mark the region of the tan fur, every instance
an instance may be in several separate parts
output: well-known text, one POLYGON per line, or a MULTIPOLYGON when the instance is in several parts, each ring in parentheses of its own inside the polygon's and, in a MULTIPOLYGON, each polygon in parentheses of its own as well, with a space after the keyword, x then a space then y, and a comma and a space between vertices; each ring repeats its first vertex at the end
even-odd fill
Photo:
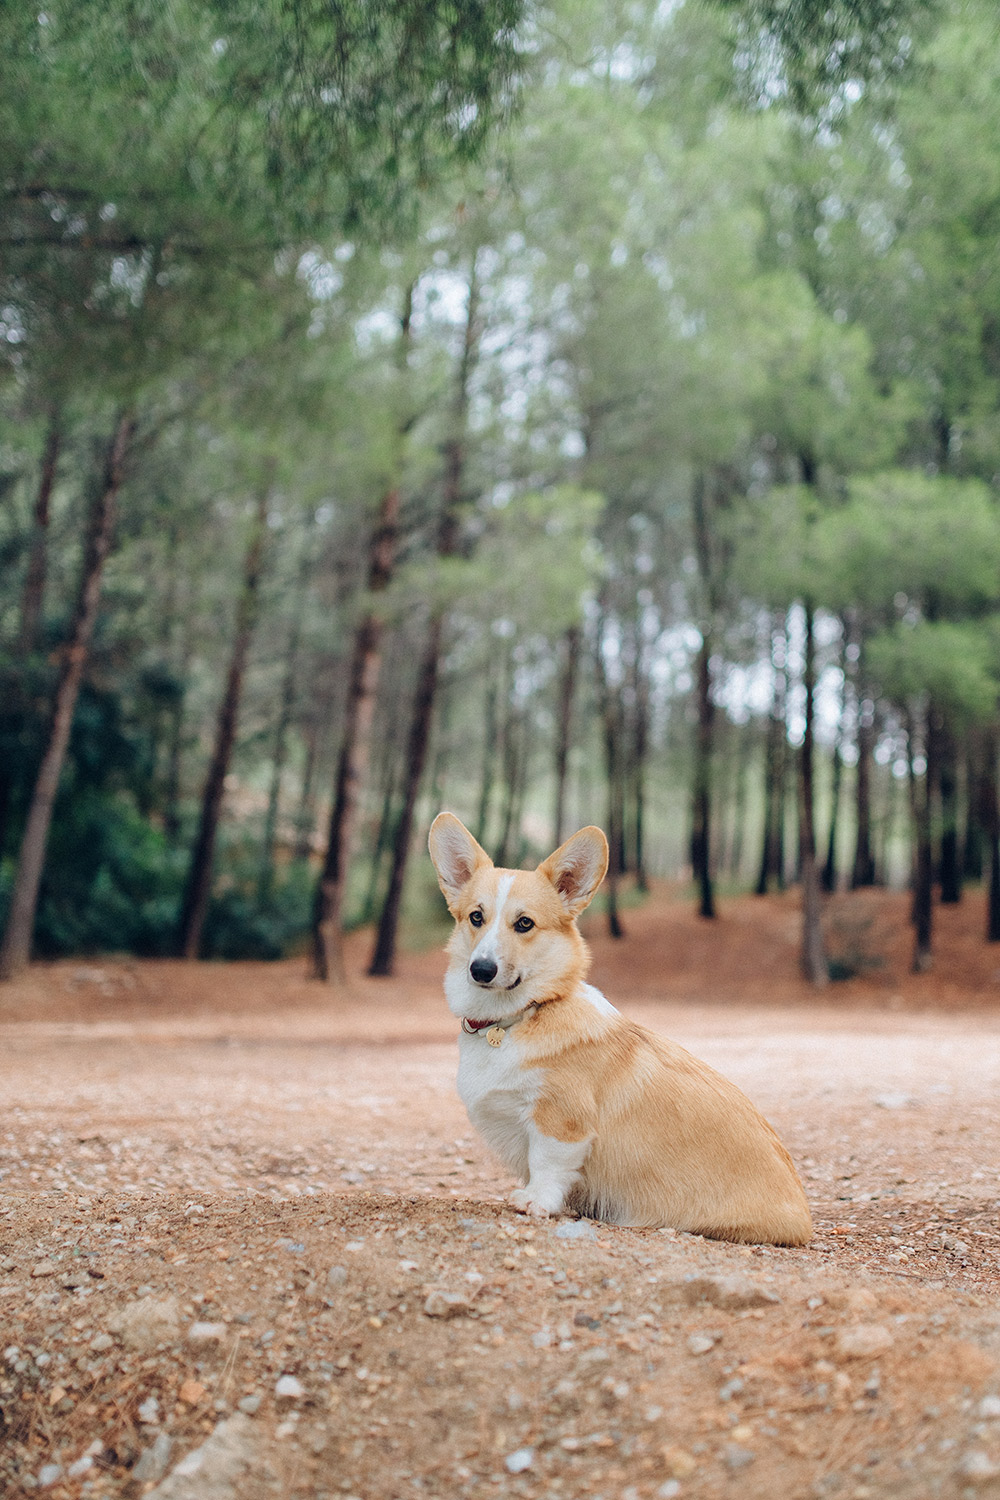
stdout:
MULTIPOLYGON (((530 1003, 539 1008, 518 1021, 503 1044, 516 1046, 518 1070, 538 1133, 553 1142, 590 1144, 562 1205, 582 1214, 630 1226, 667 1226, 736 1241, 803 1245, 812 1236, 809 1208, 791 1159, 769 1123, 735 1085, 674 1043, 619 1015, 584 982, 590 957, 574 920, 591 898, 606 868, 606 841, 599 829, 584 829, 533 872, 498 871, 456 818, 442 813, 431 831, 431 851, 457 927, 449 945, 449 984, 458 996, 473 952, 486 927, 505 984, 501 991, 470 991, 469 1002, 448 1000, 457 1014, 511 1016, 530 1003), (519 915, 535 922, 527 934, 514 930, 519 915), (472 912, 482 916, 479 928, 469 923, 472 912), (507 892, 501 911, 497 911, 499 891, 507 892)), ((471 1048, 489 1045, 478 1036, 470 1039, 471 1048)))

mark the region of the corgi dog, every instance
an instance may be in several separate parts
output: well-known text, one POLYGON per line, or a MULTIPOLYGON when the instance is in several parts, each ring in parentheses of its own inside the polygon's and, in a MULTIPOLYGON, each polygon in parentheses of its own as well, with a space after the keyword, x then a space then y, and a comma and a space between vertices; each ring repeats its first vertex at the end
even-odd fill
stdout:
POLYGON ((625 1018, 585 979, 590 957, 575 920, 591 901, 606 872, 609 845, 601 829, 588 826, 571 837, 532 872, 497 868, 459 819, 444 811, 431 826, 428 847, 455 926, 445 981, 446 1003, 461 1023, 458 1090, 474 1126, 522 1186, 510 1198, 515 1209, 541 1218, 567 1211, 625 1226, 670 1227, 725 1240, 802 1246, 812 1237, 810 1211, 791 1158, 767 1121, 736 1086, 679 1046, 625 1018))

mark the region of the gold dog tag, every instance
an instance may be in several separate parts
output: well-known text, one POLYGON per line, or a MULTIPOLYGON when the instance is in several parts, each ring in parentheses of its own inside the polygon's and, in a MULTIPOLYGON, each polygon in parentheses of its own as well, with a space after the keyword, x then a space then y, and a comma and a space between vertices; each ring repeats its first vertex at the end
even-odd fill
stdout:
POLYGON ((486 1031, 486 1038, 489 1044, 494 1047, 498 1047, 502 1042, 504 1038, 504 1031, 502 1027, 498 1025, 493 1025, 486 1031))

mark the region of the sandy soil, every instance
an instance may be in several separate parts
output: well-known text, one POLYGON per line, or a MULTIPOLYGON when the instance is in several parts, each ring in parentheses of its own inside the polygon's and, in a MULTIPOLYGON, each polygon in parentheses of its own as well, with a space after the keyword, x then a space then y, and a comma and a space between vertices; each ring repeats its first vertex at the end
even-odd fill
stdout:
POLYGON ((595 978, 627 1013, 677 1039, 738 1082, 768 1115, 794 1154, 812 1201, 818 1236, 807 1250, 728 1246, 669 1231, 628 1231, 573 1221, 532 1224, 503 1205, 510 1185, 472 1131, 454 1092, 455 1033, 440 996, 441 955, 407 955, 394 982, 362 980, 359 944, 350 992, 331 999, 305 978, 302 964, 213 966, 109 961, 38 966, 0 998, 0 1495, 226 1497, 602 1496, 607 1500, 683 1497, 907 1497, 1000 1495, 1000 1019, 996 953, 979 942, 973 900, 943 915, 938 973, 908 977, 903 903, 885 896, 831 913, 865 977, 831 988, 818 1004, 795 976, 795 913, 790 899, 730 902, 714 928, 662 894, 628 916, 629 941, 615 946, 594 930, 595 978))

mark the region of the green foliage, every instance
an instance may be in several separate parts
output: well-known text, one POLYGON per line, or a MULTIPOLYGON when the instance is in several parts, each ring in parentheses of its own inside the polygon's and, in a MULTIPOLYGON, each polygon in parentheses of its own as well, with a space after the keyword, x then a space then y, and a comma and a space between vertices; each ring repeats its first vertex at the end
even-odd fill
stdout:
POLYGON ((912 471, 894 471, 850 481, 848 504, 829 512, 821 525, 818 543, 822 550, 828 602, 838 608, 854 602, 885 614, 906 609, 911 603, 928 616, 978 614, 994 606, 1000 587, 1000 536, 997 501, 986 485, 978 481, 929 476, 912 471))
POLYGON ((787 94, 796 109, 804 113, 816 112, 839 100, 846 89, 854 97, 863 83, 878 93, 897 80, 912 56, 914 36, 940 10, 940 0, 717 0, 739 21, 746 50, 747 87, 754 98, 767 100, 787 94))
POLYGON ((882 693, 891 700, 901 704, 927 697, 955 723, 989 722, 996 713, 1000 688, 1000 664, 995 641, 978 626, 967 623, 922 620, 911 624, 899 623, 890 631, 874 636, 869 643, 867 664, 882 693))
MULTIPOLYGON (((79 566, 80 515, 113 402, 137 398, 142 422, 105 578, 101 619, 58 800, 39 937, 46 952, 125 945, 156 952, 177 915, 178 873, 222 698, 248 516, 266 487, 268 522, 258 628, 247 668, 206 944, 216 956, 278 956, 308 928, 312 877, 297 845, 328 805, 355 624, 373 611, 384 624, 382 682, 352 900, 359 906, 381 815, 390 831, 427 607, 448 614, 426 799, 459 794, 487 828, 511 812, 510 849, 544 848, 557 735, 568 725, 567 808, 599 817, 609 733, 636 809, 644 775, 650 843, 679 845, 674 786, 688 762, 694 630, 710 629, 720 770, 753 806, 761 690, 771 670, 761 638, 797 599, 815 606, 819 674, 848 643, 846 697, 873 694, 873 734, 933 702, 961 724, 988 718, 996 695, 1000 439, 999 78, 993 6, 856 2, 562 0, 523 16, 520 1, 210 0, 211 4, 60 0, 40 13, 8 6, 0 16, 7 85, 0 102, 6 178, 0 198, 0 572, 0 774, 6 879, 24 817, 79 566), (53 410, 65 426, 47 534, 48 579, 39 641, 22 653, 19 602, 33 543, 40 456, 53 410), (394 581, 368 594, 368 536, 388 494, 400 502, 394 581), (434 539, 459 444, 457 551, 438 559, 434 539)), ((792 703, 802 684, 788 659, 774 663, 792 703)), ((428 915, 415 886, 413 928, 428 915)))
POLYGON ((426 564, 408 569, 396 592, 408 601, 430 600, 464 618, 516 621, 518 630, 526 636, 537 631, 554 634, 579 620, 586 595, 597 574, 600 562, 593 535, 603 504, 601 496, 566 483, 545 491, 517 495, 500 504, 484 504, 468 522, 476 542, 468 557, 427 560, 426 564))
POLYGON ((252 858, 234 861, 229 858, 225 876, 214 891, 203 933, 203 952, 206 957, 225 960, 236 959, 276 960, 301 949, 310 927, 315 880, 307 866, 293 867, 274 881, 265 902, 261 903, 257 889, 259 866, 252 858))
POLYGON ((163 275, 199 256, 225 257, 339 225, 381 220, 399 211, 451 155, 472 155, 507 105, 507 88, 515 66, 514 29, 522 16, 519 0, 399 0, 392 4, 327 4, 314 0, 219 0, 206 4, 113 0, 96 8, 84 0, 53 0, 43 13, 6 7, 0 25, 6 80, 0 112, 10 242, 72 251, 92 244, 125 258, 161 246, 163 275))
POLYGON ((148 823, 124 797, 87 786, 61 799, 50 837, 49 854, 36 923, 35 946, 40 956, 55 957, 78 952, 129 952, 148 955, 166 954, 183 872, 162 834, 148 823))

